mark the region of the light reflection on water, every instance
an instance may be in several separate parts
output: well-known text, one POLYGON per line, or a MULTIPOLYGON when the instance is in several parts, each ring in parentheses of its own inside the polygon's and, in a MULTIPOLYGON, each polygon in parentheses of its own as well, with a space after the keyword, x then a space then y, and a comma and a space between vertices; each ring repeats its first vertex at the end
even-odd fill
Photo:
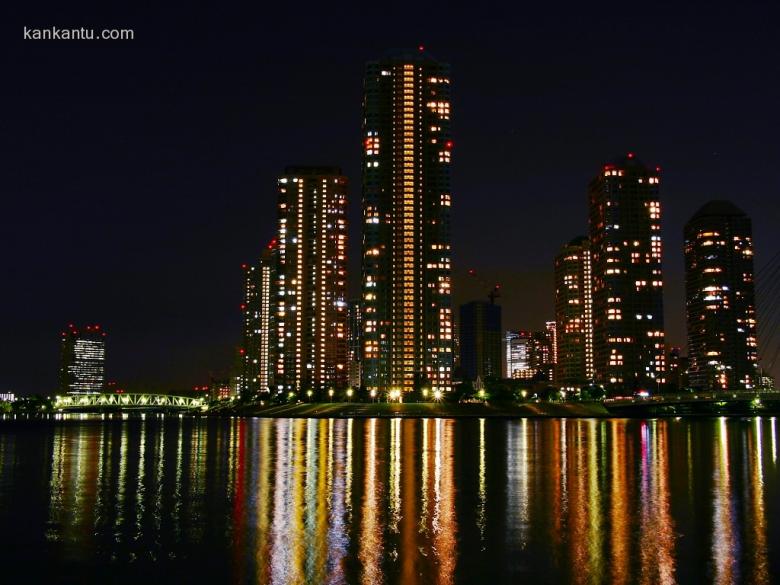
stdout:
POLYGON ((697 581, 767 583, 779 568, 778 495, 777 432, 776 419, 627 420, 277 419, 195 419, 149 415, 143 418, 66 420, 0 426, 0 561, 46 560, 25 570, 80 576, 80 583, 112 574, 112 581, 129 581, 152 570, 189 582, 288 583, 502 583, 525 577, 540 582, 668 583, 697 581))

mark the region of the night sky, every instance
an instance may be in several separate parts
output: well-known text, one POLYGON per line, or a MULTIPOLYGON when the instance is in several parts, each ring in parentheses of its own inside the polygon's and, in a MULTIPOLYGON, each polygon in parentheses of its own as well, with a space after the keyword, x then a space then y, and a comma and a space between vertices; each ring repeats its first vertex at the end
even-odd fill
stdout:
POLYGON ((133 9, 82 10, 71 3, 3 15, 2 73, 0 246, 4 271, 0 293, 0 391, 49 392, 56 390, 60 331, 69 323, 101 323, 109 333, 107 375, 129 389, 184 388, 227 372, 240 339, 241 264, 256 259, 275 226, 275 177, 289 164, 339 164, 351 180, 351 290, 359 281, 361 95, 364 64, 389 48, 425 46, 432 55, 453 65, 454 139, 453 243, 456 304, 486 295, 489 284, 503 282, 504 327, 532 329, 553 318, 552 261, 561 244, 586 231, 586 186, 603 162, 630 151, 650 165, 661 165, 667 334, 670 342, 684 345, 682 229, 685 220, 710 198, 730 198, 753 218, 758 269, 780 249, 780 42, 777 35, 778 10, 767 4, 722 9, 708 3, 690 7, 629 3, 575 12, 561 6, 541 9, 520 5, 500 11, 477 2, 462 11, 440 4, 377 4, 307 6, 293 1, 273 9, 256 2, 251 13, 222 5, 209 11, 188 4, 180 9, 160 3, 133 3, 133 9), (133 27, 134 41, 23 41, 24 27, 133 27))

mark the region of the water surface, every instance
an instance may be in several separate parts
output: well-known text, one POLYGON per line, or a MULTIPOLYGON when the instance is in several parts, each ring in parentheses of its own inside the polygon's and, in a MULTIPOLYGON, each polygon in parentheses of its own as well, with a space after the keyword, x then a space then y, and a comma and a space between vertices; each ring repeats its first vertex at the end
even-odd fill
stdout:
POLYGON ((130 582, 209 583, 672 583, 766 583, 780 573, 780 499, 777 420, 773 418, 672 420, 521 419, 516 421, 467 419, 200 419, 165 416, 105 420, 72 416, 68 419, 33 422, 0 421, 0 558, 3 575, 50 583, 130 582))

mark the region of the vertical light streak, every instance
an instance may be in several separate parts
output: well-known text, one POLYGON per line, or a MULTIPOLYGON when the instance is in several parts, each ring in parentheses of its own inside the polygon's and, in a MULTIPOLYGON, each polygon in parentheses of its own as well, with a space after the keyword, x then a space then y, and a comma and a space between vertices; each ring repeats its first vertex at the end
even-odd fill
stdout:
POLYGON ((377 448, 376 431, 377 419, 369 419, 366 429, 365 452, 365 483, 360 531, 360 543, 358 555, 361 566, 361 582, 367 585, 376 585, 384 582, 381 564, 383 545, 378 503, 381 496, 381 488, 377 476, 377 461, 376 454, 377 448))
POLYGON ((719 439, 715 449, 713 496, 714 494, 712 526, 713 533, 712 542, 712 558, 715 569, 715 583, 726 585, 737 581, 735 562, 734 520, 731 507, 731 482, 729 464, 729 456, 728 433, 726 418, 722 416, 719 421, 719 439))
POLYGON ((275 421, 271 419, 259 419, 259 439, 258 443, 259 453, 259 463, 255 468, 258 475, 256 504, 257 508, 256 517, 257 525, 256 529, 255 566, 256 583, 264 583, 269 581, 268 564, 270 535, 269 530, 271 508, 270 504, 272 496, 271 494, 270 477, 272 467, 271 434, 271 428, 275 421))
POLYGON ((457 524, 454 495, 454 421, 450 419, 436 419, 436 486, 436 506, 434 532, 434 551, 438 559, 439 569, 437 577, 437 583, 444 584, 450 584, 454 582, 456 561, 457 533, 457 524))
POLYGON ((617 584, 629 583, 629 548, 630 542, 627 500, 629 493, 626 483, 626 421, 613 419, 609 421, 611 440, 611 473, 610 498, 611 504, 610 515, 611 533, 610 537, 611 561, 611 582, 617 584))
POLYGON ((478 498, 479 502, 477 514, 477 524, 480 535, 481 549, 485 551, 485 534, 486 512, 486 456, 485 433, 485 418, 479 418, 479 464, 478 487, 478 498))
POLYGON ((755 458, 751 466, 750 484, 751 508, 751 518, 749 524, 752 528, 752 542, 750 548, 753 553, 752 574, 749 582, 756 584, 770 583, 769 565, 767 555, 766 528, 766 520, 764 504, 763 459, 763 450, 762 421, 761 417, 755 417, 755 434, 752 438, 755 442, 755 458))
POLYGON ((390 510, 390 514, 389 529, 393 532, 398 532, 398 528, 401 514, 400 509, 401 502, 400 497, 401 463, 401 418, 393 418, 390 423, 391 427, 390 464, 390 500, 389 504, 390 510))

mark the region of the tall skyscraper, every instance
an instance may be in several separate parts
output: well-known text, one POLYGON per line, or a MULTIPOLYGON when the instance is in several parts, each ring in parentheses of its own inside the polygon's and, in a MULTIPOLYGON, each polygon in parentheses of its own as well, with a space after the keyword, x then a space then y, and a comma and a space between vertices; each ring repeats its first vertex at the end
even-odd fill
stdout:
MULTIPOLYGON (((551 363, 555 366, 558 360, 558 348, 557 325, 556 321, 547 321, 545 324, 545 330, 551 343, 551 363)), ((555 375, 555 371, 553 366, 552 375, 554 380, 555 375)))
POLYGON ((272 295, 276 278, 276 258, 277 242, 273 239, 264 250, 258 264, 243 264, 245 284, 244 289, 244 300, 241 306, 243 317, 243 345, 241 349, 243 368, 239 393, 255 394, 269 391, 272 373, 271 352, 273 341, 275 312, 271 304, 277 299, 272 295))
POLYGON ((278 181, 278 214, 276 300, 276 335, 274 385, 278 391, 319 391, 328 388, 344 388, 347 382, 347 307, 346 300, 347 180, 336 167, 288 167, 278 181))
POLYGON ((657 390, 665 383, 665 349, 661 257, 661 210, 659 198, 660 169, 651 170, 630 154, 606 165, 589 186, 589 221, 593 276, 594 353, 595 378, 613 392, 631 391, 642 388, 657 390))
POLYGON ((106 332, 98 325, 88 325, 81 330, 71 323, 66 331, 62 332, 60 374, 60 393, 99 393, 104 390, 105 378, 105 344, 106 332))
POLYGON ((758 384, 757 343, 753 261, 752 227, 750 218, 729 201, 711 201, 702 207, 685 225, 686 297, 690 385, 696 389, 717 390, 743 390, 756 388, 758 384))
POLYGON ((453 331, 451 302, 450 167, 453 144, 450 133, 450 68, 421 50, 396 53, 367 64, 364 84, 363 159, 363 248, 362 289, 364 308, 364 382, 368 389, 409 391, 424 386, 441 391, 450 391, 453 365, 453 331))
POLYGON ((484 379, 490 377, 500 378, 502 374, 501 353, 501 338, 502 334, 501 319, 501 307, 491 302, 483 301, 474 301, 461 305, 459 326, 460 336, 460 366, 464 379, 473 381, 479 378, 484 379))
POLYGON ((555 259, 555 301, 557 344, 556 383, 564 388, 572 390, 582 387, 594 378, 592 287, 591 260, 588 240, 585 236, 574 239, 565 245, 555 259))

